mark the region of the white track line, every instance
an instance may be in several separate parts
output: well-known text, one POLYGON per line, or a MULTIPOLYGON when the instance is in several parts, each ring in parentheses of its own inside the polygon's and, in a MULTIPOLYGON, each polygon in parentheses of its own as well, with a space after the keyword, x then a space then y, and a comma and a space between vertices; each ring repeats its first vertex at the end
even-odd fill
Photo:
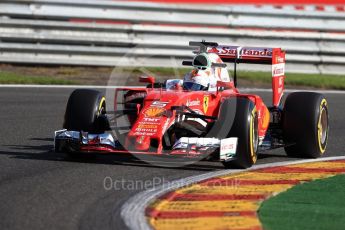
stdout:
POLYGON ((285 162, 267 163, 269 164, 256 165, 249 169, 243 170, 222 170, 185 178, 173 181, 167 184, 164 184, 155 188, 141 192, 135 195, 126 202, 121 208, 121 216, 128 228, 134 230, 138 229, 143 230, 147 230, 152 229, 148 223, 145 214, 145 210, 151 202, 160 196, 178 188, 192 184, 204 180, 214 177, 221 176, 228 174, 259 169, 269 167, 279 166, 283 166, 300 163, 316 162, 330 160, 336 160, 345 159, 345 156, 341 156, 337 157, 328 157, 316 159, 301 160, 285 162))
MULTIPOLYGON (((95 85, 97 86, 91 85, 35 85, 15 84, 5 84, 1 85, 0 83, 0 88, 65 88, 69 89, 80 88, 103 89, 109 89, 125 87, 144 87, 142 86, 107 86, 95 85)), ((288 92, 305 91, 309 91, 316 92, 327 94, 345 94, 345 90, 323 90, 311 89, 307 90, 295 89, 286 89, 283 91, 288 92)), ((240 92, 242 91, 245 92, 251 92, 249 91, 256 92, 272 92, 272 89, 250 88, 239 88, 240 92)))

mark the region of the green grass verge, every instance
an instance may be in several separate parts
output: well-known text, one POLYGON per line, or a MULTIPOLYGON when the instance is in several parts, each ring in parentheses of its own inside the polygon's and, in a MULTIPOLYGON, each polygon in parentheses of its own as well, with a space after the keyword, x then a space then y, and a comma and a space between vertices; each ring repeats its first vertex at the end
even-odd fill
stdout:
POLYGON ((125 67, 121 70, 128 71, 134 74, 151 73, 155 75, 162 76, 169 76, 179 78, 183 77, 191 68, 178 68, 160 67, 125 67))
MULTIPOLYGON (((319 88, 332 89, 345 90, 345 76, 339 75, 331 75, 309 74, 287 73, 285 80, 285 86, 305 86, 319 88)), ((248 80, 252 82, 271 83, 271 78, 270 73, 260 72, 238 72, 238 79, 244 79, 248 80)))
POLYGON ((0 72, 0 84, 32 84, 53 85, 59 85, 57 84, 68 85, 77 84, 77 82, 70 80, 56 78, 52 77, 44 76, 25 76, 14 73, 6 72, 0 72))
MULTIPOLYGON (((330 75, 310 74, 290 73, 286 73, 285 84, 288 87, 299 86, 316 87, 314 88, 330 89, 345 90, 345 75, 330 75)), ((245 80, 251 83, 260 84, 265 84, 270 85, 272 81, 270 72, 250 71, 239 71, 237 75, 239 80, 245 80)), ((170 76, 175 77, 176 73, 181 77, 190 70, 186 68, 177 68, 175 69, 171 68, 149 67, 145 67, 144 69, 149 72, 151 72, 155 75, 160 76, 170 76)), ((139 69, 132 69, 133 73, 141 73, 140 67, 139 69)), ((233 72, 231 72, 231 73, 233 77, 233 72)))
MULTIPOLYGON (((99 70, 95 70, 95 74, 84 76, 83 72, 83 68, 68 68, 61 67, 58 75, 52 75, 51 70, 45 72, 46 68, 36 68, 37 74, 33 73, 34 76, 12 72, 0 71, 0 84, 89 84, 90 80, 94 80, 99 70)), ((325 89, 332 89, 345 90, 345 76, 337 75, 302 74, 286 73, 286 87, 292 87, 296 86, 320 88, 325 89)), ((162 81, 169 78, 182 78, 191 68, 174 68, 152 67, 145 67, 141 68, 135 67, 131 68, 126 66, 122 71, 129 73, 133 76, 137 76, 149 74, 156 76, 158 81, 162 81)), ((271 73, 267 72, 256 72, 238 71, 238 78, 240 82, 239 86, 245 87, 249 85, 255 87, 260 86, 270 87, 271 81, 271 73)), ((111 72, 111 68, 105 70, 105 72, 111 72)))
POLYGON ((263 202, 258 212, 260 220, 265 230, 316 230, 328 230, 345 229, 345 201, 344 197, 345 193, 345 175, 339 175, 326 179, 316 180, 311 182, 298 185, 282 193, 263 202))

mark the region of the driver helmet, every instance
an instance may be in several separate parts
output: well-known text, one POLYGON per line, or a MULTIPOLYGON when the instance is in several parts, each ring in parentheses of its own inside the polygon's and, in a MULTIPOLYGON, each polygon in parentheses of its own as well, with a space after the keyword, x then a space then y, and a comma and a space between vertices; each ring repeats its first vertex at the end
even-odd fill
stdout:
POLYGON ((211 71, 211 63, 206 53, 202 53, 202 54, 197 55, 193 60, 192 64, 194 68, 191 72, 185 75, 183 83, 183 88, 187 90, 195 91, 208 90, 210 83, 210 79, 212 74, 211 71))

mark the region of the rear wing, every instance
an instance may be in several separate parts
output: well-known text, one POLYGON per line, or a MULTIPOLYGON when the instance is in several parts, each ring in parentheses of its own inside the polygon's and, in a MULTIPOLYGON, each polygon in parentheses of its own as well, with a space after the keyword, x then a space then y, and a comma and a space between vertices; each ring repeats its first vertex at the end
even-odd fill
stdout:
POLYGON ((219 55, 224 62, 250 63, 255 64, 273 64, 274 58, 278 55, 283 52, 280 48, 274 48, 252 47, 230 46, 221 45, 216 47, 208 47, 207 50, 208 53, 215 53, 219 55))
POLYGON ((284 89, 285 67, 285 52, 280 48, 253 47, 217 45, 219 43, 211 42, 207 42, 203 41, 201 42, 190 42, 189 45, 199 47, 199 50, 195 51, 195 53, 200 53, 204 52, 209 53, 214 53, 218 55, 222 60, 224 62, 234 63, 234 77, 235 87, 237 84, 237 74, 236 67, 238 63, 263 64, 272 66, 272 76, 273 106, 279 106, 283 93, 284 89))

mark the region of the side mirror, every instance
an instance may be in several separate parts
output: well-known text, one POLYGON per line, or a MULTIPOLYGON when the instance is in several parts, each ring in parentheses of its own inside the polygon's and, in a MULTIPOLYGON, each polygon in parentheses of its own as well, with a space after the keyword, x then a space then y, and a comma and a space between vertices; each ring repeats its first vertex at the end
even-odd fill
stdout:
POLYGON ((139 78, 139 82, 144 83, 148 83, 152 85, 152 89, 153 87, 155 82, 155 78, 152 76, 142 76, 140 77, 139 78))

